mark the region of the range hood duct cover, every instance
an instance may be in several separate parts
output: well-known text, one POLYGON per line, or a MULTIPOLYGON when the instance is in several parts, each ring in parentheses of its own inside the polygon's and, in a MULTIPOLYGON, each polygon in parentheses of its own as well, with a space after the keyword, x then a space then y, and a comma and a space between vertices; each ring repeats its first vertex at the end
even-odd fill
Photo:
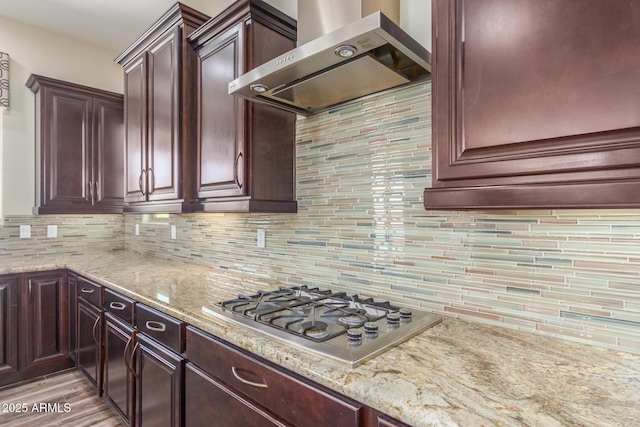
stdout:
POLYGON ((408 84, 429 80, 431 69, 431 54, 397 25, 388 15, 397 20, 399 16, 399 0, 298 0, 299 22, 298 47, 248 72, 229 84, 229 93, 252 101, 266 104, 307 116, 333 108, 369 95, 408 84), (345 48, 355 48, 356 52, 350 57, 339 57, 337 52, 345 48), (360 16, 372 10, 376 11, 364 17, 360 16), (385 14, 379 11, 382 6, 385 14))

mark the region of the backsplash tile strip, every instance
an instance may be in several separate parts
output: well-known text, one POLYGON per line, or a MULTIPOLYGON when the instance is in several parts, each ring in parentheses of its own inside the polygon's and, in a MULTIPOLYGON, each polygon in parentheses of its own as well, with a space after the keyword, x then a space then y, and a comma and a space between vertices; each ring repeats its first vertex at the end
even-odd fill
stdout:
MULTIPOLYGON (((172 215, 165 221, 178 226, 178 240, 171 240, 168 225, 145 221, 141 214, 110 218, 103 222, 101 216, 73 219, 61 217, 60 227, 62 251, 80 250, 73 245, 117 247, 123 242, 128 250, 239 272, 249 277, 272 279, 286 285, 306 284, 382 298, 401 304, 486 323, 531 331, 626 351, 640 352, 640 210, 557 210, 441 212, 423 210, 421 191, 431 183, 431 84, 427 83, 386 94, 298 121, 296 150, 298 214, 196 214, 172 215), (266 228, 266 249, 256 248, 256 229, 266 228), (134 236, 134 224, 140 224, 140 236, 134 236), (126 238, 117 234, 119 220, 126 238)), ((7 239, 16 252, 33 255, 35 244, 18 240, 17 223, 28 220, 9 218, 9 229, 0 230, 3 250, 7 239)), ((59 250, 44 239, 37 241, 46 250, 59 250)), ((32 219, 36 235, 42 232, 39 219, 32 219)))
POLYGON ((37 216, 26 215, 22 216, 4 216, 3 227, 0 227, 0 259, 8 260, 14 257, 36 257, 42 254, 79 254, 91 250, 124 250, 125 245, 124 232, 125 221, 123 215, 47 215, 37 216), (25 239, 19 239, 19 231, 20 225, 31 225, 31 238, 25 239), (54 238, 47 238, 47 225, 56 225, 58 237, 54 238))

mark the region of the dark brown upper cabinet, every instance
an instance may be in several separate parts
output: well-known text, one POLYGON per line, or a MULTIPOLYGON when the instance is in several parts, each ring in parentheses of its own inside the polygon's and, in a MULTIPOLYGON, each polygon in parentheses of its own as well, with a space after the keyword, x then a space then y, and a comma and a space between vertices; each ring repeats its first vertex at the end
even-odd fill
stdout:
POLYGON ((35 94, 36 116, 36 192, 34 214, 109 213, 121 213, 123 203, 124 123, 122 95, 32 74, 26 84, 35 94))
POLYGON ((124 67, 125 81, 125 116, 126 154, 124 179, 125 191, 125 212, 188 212, 196 210, 194 185, 195 177, 191 167, 195 158, 195 54, 186 41, 187 37, 210 17, 177 2, 146 32, 115 60, 124 67))
POLYGON ((218 16, 205 24, 189 38, 197 54, 197 76, 196 80, 197 98, 197 157, 194 172, 196 179, 196 195, 206 211, 223 212, 297 212, 297 203, 295 197, 295 114, 263 105, 248 102, 228 94, 228 83, 242 74, 295 47, 296 33, 296 22, 262 1, 238 1, 218 16))
POLYGON ((423 194, 426 209, 551 208, 627 208, 640 206, 640 53, 640 2, 585 0, 523 0, 515 2, 499 0, 433 0, 433 183, 423 194))

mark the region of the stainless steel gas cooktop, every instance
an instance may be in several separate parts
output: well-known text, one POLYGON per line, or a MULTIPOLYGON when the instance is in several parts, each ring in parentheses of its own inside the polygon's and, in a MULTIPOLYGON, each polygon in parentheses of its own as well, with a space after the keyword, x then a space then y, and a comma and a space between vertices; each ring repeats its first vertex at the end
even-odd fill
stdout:
POLYGON ((424 311, 395 306, 387 302, 376 301, 370 298, 363 299, 356 295, 301 286, 268 291, 261 291, 253 295, 238 295, 237 298, 201 308, 204 313, 223 318, 261 332, 304 350, 348 364, 353 367, 379 354, 442 321, 441 317, 424 311))

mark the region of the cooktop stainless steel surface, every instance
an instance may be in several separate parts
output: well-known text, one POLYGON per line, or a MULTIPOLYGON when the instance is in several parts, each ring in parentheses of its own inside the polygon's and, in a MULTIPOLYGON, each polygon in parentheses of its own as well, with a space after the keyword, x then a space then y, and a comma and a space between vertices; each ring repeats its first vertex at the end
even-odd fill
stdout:
POLYGON ((345 293, 300 286, 269 291, 259 292, 253 295, 239 295, 234 299, 221 302, 211 306, 202 307, 203 312, 212 316, 221 317, 251 328, 307 351, 346 363, 353 367, 379 354, 442 321, 440 316, 419 310, 400 307, 384 302, 345 293))

